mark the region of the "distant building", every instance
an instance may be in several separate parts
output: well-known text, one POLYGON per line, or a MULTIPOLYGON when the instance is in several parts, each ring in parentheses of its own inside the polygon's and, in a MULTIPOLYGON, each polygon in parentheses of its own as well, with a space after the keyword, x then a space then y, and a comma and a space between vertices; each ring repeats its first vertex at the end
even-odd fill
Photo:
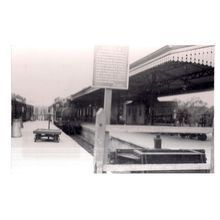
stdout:
POLYGON ((34 116, 35 120, 42 120, 40 121, 48 120, 48 117, 49 111, 47 106, 35 106, 34 109, 34 116))

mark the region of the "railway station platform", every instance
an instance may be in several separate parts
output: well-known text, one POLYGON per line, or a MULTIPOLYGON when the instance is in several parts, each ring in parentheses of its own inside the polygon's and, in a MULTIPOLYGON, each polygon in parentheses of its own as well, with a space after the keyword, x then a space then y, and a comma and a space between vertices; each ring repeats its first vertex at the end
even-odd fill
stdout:
MULTIPOLYGON (((192 150, 197 149, 204 149, 206 154, 207 160, 207 164, 210 164, 211 160, 211 149, 213 145, 213 138, 212 133, 208 133, 207 136, 207 140, 203 141, 195 139, 181 138, 180 136, 176 135, 165 134, 161 134, 162 144, 162 148, 167 149, 188 149, 192 150)), ((155 134, 140 132, 124 132, 129 129, 126 129, 126 125, 122 126, 117 126, 111 125, 109 129, 108 129, 110 133, 110 136, 121 140, 141 147, 146 148, 154 148, 154 139, 156 135, 155 134)), ((84 123, 83 126, 84 130, 89 131, 89 130, 93 132, 95 131, 95 125, 93 124, 84 123)), ((122 144, 123 145, 118 145, 117 148, 122 148, 126 146, 122 144)))
MULTIPOLYGON (((77 143, 70 137, 63 132, 61 133, 60 138, 60 142, 42 141, 34 142, 34 137, 33 130, 40 128, 48 128, 48 121, 31 121, 23 123, 22 133, 22 137, 18 138, 11 138, 11 165, 12 171, 17 170, 21 168, 26 170, 36 168, 51 169, 62 170, 71 170, 71 172, 84 173, 93 173, 93 157, 86 151, 77 143)), ((58 129, 55 125, 51 124, 50 129, 58 129)))

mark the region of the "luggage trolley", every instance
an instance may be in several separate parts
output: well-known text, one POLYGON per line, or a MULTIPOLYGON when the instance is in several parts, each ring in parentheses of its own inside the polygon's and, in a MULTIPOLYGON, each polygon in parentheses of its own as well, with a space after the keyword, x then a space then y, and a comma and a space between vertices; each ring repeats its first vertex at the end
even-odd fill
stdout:
POLYGON ((33 131, 33 132, 35 135, 34 141, 36 142, 40 140, 43 141, 48 141, 50 140, 54 142, 59 142, 60 138, 59 135, 61 134, 61 130, 59 129, 50 129, 51 116, 53 115, 49 114, 48 121, 48 129, 40 128, 33 131))

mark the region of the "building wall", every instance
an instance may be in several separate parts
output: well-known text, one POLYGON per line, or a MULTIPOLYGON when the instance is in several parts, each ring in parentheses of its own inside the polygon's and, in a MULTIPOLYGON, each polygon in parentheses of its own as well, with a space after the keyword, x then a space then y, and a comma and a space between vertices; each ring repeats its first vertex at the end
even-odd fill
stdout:
POLYGON ((126 105, 126 124, 138 124, 140 125, 145 124, 145 105, 143 104, 128 104, 130 105, 126 105))
MULTIPOLYGON (((124 103, 122 102, 112 100, 111 115, 111 124, 119 124, 142 125, 148 125, 161 124, 172 123, 172 119, 175 106, 176 103, 172 102, 160 102, 155 98, 148 101, 142 102, 141 101, 129 103, 128 101, 124 103)), ((80 122, 95 123, 95 119, 97 111, 102 107, 103 103, 101 102, 93 102, 95 103, 89 102, 90 103, 83 102, 79 102, 74 104, 74 101, 70 107, 76 109, 76 116, 80 122)))
POLYGON ((159 102, 155 103, 154 108, 154 124, 162 125, 165 124, 173 124, 174 122, 174 114, 175 110, 177 107, 177 103, 175 102, 168 101, 166 102, 159 102))
POLYGON ((125 115, 126 120, 126 124, 135 124, 140 125, 149 124, 153 125, 158 124, 166 124, 173 123, 174 110, 177 106, 176 102, 161 102, 155 101, 152 106, 142 103, 133 103, 126 105, 126 117, 125 115))
POLYGON ((111 124, 118 124, 119 116, 119 105, 118 107, 117 103, 113 103, 112 105, 111 112, 111 124))
POLYGON ((35 120, 48 120, 48 114, 49 112, 48 107, 42 106, 35 106, 34 109, 34 114, 35 120))

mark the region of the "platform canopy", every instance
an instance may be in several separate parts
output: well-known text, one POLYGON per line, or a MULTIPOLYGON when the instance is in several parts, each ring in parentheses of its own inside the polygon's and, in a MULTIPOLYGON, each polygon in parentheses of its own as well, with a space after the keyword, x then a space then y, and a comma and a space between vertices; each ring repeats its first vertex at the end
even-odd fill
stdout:
MULTIPOLYGON (((132 99, 133 100, 143 99, 145 97, 153 95, 158 97, 163 96, 182 94, 214 90, 214 46, 212 45, 203 46, 193 45, 176 45, 174 46, 166 46, 138 60, 130 65, 129 76, 129 89, 124 91, 122 90, 113 90, 113 98, 128 100, 132 99)), ((84 100, 91 101, 100 99, 104 93, 102 89, 89 87, 69 97, 72 100, 84 100)))

